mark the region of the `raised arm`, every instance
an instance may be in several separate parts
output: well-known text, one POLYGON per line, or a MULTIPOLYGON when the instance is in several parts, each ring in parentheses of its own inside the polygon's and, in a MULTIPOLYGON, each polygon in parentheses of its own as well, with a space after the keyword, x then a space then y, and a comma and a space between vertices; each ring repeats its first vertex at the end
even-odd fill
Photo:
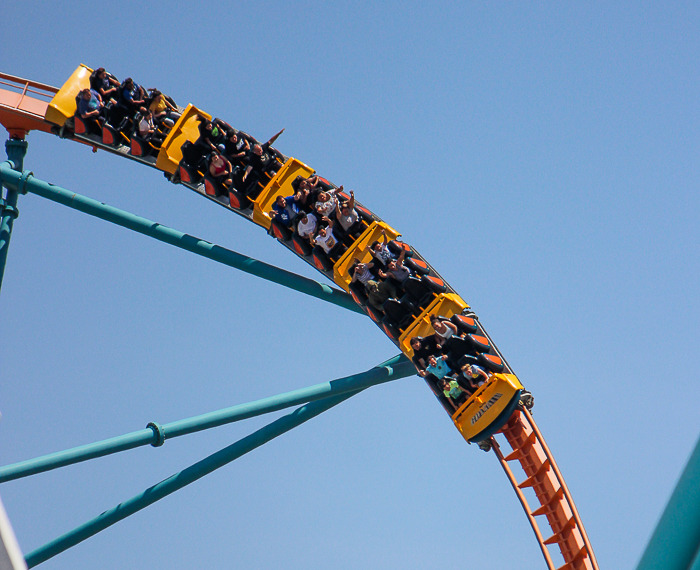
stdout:
POLYGON ((285 130, 284 128, 270 138, 267 143, 268 146, 272 145, 277 139, 284 131, 285 130))
POLYGON ((397 264, 400 265, 402 264, 405 258, 406 253, 406 249, 402 247, 401 250, 401 251, 397 260, 397 264))
POLYGON ((348 203, 348 207, 351 212, 355 205, 355 198, 354 191, 351 190, 350 193, 350 199, 348 203))

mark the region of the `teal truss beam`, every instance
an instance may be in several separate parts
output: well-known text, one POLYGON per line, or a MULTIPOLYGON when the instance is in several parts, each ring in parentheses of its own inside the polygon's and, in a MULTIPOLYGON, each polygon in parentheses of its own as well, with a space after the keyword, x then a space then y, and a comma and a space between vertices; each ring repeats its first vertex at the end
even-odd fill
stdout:
POLYGON ((307 404, 282 417, 242 439, 162 481, 130 499, 103 513, 84 524, 28 554, 25 559, 29 569, 43 562, 176 491, 242 456, 267 442, 339 404, 359 392, 359 390, 335 396, 307 404))
POLYGON ((415 367, 402 355, 398 355, 364 372, 267 398, 163 425, 152 422, 145 429, 117 437, 55 453, 0 468, 0 483, 9 481, 134 448, 147 445, 158 447, 167 439, 189 434, 321 399, 358 391, 374 385, 406 377, 415 374, 415 367))
POLYGON ((354 302, 351 296, 340 290, 238 253, 125 211, 112 207, 62 188, 37 179, 29 172, 20 173, 12 169, 12 165, 6 162, 0 164, 0 181, 6 185, 11 192, 32 193, 80 211, 215 261, 334 304, 361 314, 363 310, 354 302))
POLYGON ((684 469, 652 536, 638 565, 636 570, 687 570, 700 568, 699 556, 700 546, 700 440, 694 450, 684 469))
MULTIPOLYGON (((2 199, 2 187, 0 184, 0 290, 1 288, 14 221, 18 215, 17 205, 18 201, 19 193, 16 189, 8 188, 6 198, 2 199)), ((12 171, 16 170, 18 175, 22 170, 24 158, 26 154, 27 146, 27 142, 23 140, 9 139, 6 143, 6 150, 9 161, 2 164, 4 169, 12 171)))

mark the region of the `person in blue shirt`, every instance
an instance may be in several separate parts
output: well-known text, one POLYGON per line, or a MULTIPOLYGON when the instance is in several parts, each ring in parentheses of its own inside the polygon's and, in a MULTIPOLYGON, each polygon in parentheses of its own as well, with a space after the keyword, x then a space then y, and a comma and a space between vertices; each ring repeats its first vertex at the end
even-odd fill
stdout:
POLYGON ((84 121, 89 132, 93 132, 99 134, 101 131, 101 125, 104 120, 102 116, 103 103, 99 93, 92 89, 83 89, 79 94, 77 106, 77 115, 84 121))
POLYGON ((297 205, 295 195, 285 197, 278 196, 273 206, 273 210, 271 213, 277 220, 287 227, 291 227, 294 221, 299 214, 300 211, 297 205))
POLYGON ((480 367, 474 364, 466 363, 461 368, 462 374, 471 389, 475 392, 478 387, 478 382, 487 381, 491 376, 480 367))
POLYGON ((146 91, 140 85, 135 83, 132 78, 128 77, 121 85, 121 93, 122 103, 133 113, 137 112, 141 106, 145 105, 146 91))
POLYGON ((80 93, 80 98, 77 107, 78 113, 82 119, 96 119, 99 115, 103 104, 99 93, 92 89, 83 89, 80 93))
POLYGON ((452 372, 452 371, 446 362, 447 356, 443 355, 436 358, 434 355, 429 355, 427 361, 426 369, 419 371, 419 375, 424 377, 431 374, 438 380, 440 380, 452 372))

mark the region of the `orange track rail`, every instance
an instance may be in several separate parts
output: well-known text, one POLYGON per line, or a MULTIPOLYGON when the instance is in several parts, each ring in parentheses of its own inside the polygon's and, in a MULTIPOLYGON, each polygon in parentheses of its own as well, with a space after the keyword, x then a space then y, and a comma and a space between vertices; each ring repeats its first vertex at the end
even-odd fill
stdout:
POLYGON ((493 437, 494 450, 523 507, 536 536, 545 559, 550 570, 556 570, 547 545, 558 544, 565 563, 558 570, 599 570, 592 548, 570 493, 551 453, 528 410, 515 412, 502 431, 513 451, 504 457, 498 444, 493 437), (540 506, 535 510, 531 509, 522 490, 530 486, 535 493, 540 506), (553 534, 545 539, 539 528, 536 517, 545 516, 553 534), (518 461, 527 478, 519 483, 508 464, 514 461, 518 461))

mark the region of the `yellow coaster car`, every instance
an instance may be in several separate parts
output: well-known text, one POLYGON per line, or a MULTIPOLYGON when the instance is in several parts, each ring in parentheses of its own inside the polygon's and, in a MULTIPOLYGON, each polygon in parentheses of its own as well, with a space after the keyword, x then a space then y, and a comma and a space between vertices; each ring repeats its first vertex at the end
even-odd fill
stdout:
POLYGON ((68 119, 73 117, 77 111, 76 97, 81 90, 90 87, 90 74, 94 71, 82 63, 72 74, 69 78, 55 95, 48 105, 45 117, 47 121, 62 127, 68 119))
POLYGON ((458 430, 468 442, 477 442, 487 439, 502 428, 508 420, 518 404, 523 387, 515 375, 511 374, 493 374, 491 378, 480 387, 454 414, 452 418, 458 430))

